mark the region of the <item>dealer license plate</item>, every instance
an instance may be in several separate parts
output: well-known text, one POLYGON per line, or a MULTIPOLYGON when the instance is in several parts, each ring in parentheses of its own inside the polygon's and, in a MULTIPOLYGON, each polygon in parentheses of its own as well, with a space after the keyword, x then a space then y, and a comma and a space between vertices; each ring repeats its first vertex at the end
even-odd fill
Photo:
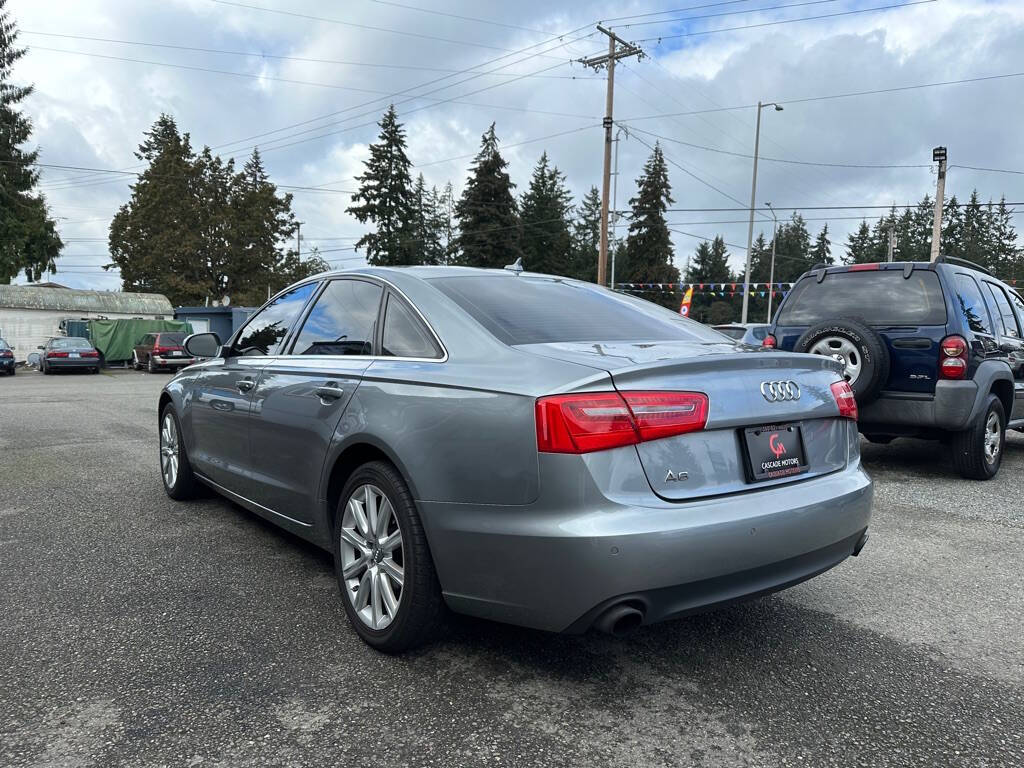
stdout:
POLYGON ((768 425, 745 429, 744 434, 748 460, 748 470, 750 478, 754 481, 762 481, 800 474, 809 470, 804 450, 801 426, 797 424, 783 424, 781 425, 768 425))

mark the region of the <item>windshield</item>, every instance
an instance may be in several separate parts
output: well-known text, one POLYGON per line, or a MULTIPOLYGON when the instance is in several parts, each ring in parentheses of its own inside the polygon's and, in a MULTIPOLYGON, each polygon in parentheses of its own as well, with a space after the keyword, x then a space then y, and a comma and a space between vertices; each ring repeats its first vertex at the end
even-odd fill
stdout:
POLYGON ((568 342, 657 341, 692 341, 722 343, 721 335, 712 330, 655 304, 623 294, 602 290, 590 284, 547 277, 488 275, 433 278, 428 280, 500 340, 509 345, 568 342))
POLYGON ((83 348, 91 348, 92 344, 87 339, 79 337, 68 337, 64 338, 57 338, 50 341, 50 348, 60 349, 83 348))
POLYGON ((871 326, 914 325, 943 325, 946 321, 946 309, 938 277, 934 271, 915 269, 909 278, 904 279, 902 270, 873 270, 830 273, 819 283, 815 275, 800 280, 785 302, 777 320, 778 326, 808 326, 836 317, 853 316, 865 318, 871 326))

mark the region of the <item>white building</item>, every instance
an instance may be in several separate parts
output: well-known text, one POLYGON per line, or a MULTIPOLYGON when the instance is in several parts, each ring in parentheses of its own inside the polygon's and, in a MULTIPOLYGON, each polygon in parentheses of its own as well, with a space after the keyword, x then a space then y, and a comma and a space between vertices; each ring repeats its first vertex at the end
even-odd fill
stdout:
POLYGON ((61 335, 60 325, 63 320, 140 318, 173 320, 174 308, 165 296, 157 294, 85 290, 33 285, 0 285, 0 338, 4 338, 14 350, 16 360, 24 361, 52 336, 61 335))

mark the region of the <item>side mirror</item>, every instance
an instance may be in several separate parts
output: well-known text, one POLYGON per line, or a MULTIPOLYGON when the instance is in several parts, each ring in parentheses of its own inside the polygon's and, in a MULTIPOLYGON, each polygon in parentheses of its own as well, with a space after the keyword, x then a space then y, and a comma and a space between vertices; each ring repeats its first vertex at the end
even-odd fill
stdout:
POLYGON ((186 351, 191 355, 195 357, 211 358, 217 356, 221 346, 221 342, 218 335, 212 332, 207 332, 190 335, 186 338, 183 345, 186 351))
POLYGON ((38 345, 36 348, 40 350, 44 350, 46 348, 42 345, 38 345))

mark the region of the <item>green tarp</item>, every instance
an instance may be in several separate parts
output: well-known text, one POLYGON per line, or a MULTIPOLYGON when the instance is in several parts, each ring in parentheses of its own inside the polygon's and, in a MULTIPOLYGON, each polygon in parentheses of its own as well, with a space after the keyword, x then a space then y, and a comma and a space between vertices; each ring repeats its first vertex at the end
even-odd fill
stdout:
POLYGON ((169 320, 125 319, 107 320, 92 320, 88 322, 90 339, 107 362, 130 360, 135 346, 144 334, 157 332, 177 332, 192 333, 191 325, 186 322, 169 320))

